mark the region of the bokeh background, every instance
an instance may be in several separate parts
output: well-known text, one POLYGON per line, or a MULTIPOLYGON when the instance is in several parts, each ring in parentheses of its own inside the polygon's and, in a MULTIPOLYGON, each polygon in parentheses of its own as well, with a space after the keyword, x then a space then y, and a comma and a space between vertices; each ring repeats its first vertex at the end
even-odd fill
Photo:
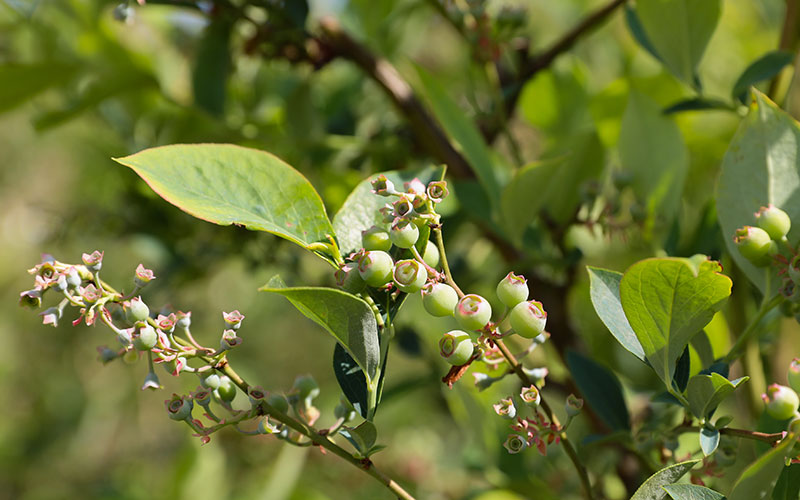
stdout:
MULTIPOLYGON (((383 487, 350 466, 315 449, 295 449, 270 438, 220 432, 204 447, 185 427, 167 419, 162 402, 173 392, 195 389, 196 377, 172 378, 160 370, 163 392, 140 392, 147 365, 98 362, 96 346, 115 342, 104 327, 71 326, 69 314, 57 328, 42 325, 35 312, 18 307, 18 293, 32 286, 26 271, 46 252, 65 262, 79 262, 82 251, 105 250, 104 278, 119 288, 130 288, 137 263, 153 269, 158 277, 143 294, 152 307, 170 304, 193 313, 194 334, 204 343, 214 344, 222 329, 221 312, 239 308, 247 317, 240 333, 245 343, 230 356, 243 376, 269 390, 288 391, 296 375, 312 374, 321 385, 322 423, 329 422, 340 395, 330 366, 334 341, 280 298, 255 291, 277 272, 288 282, 329 286, 333 280, 325 263, 277 237, 198 221, 158 198, 132 172, 109 159, 158 145, 186 142, 232 142, 274 152, 306 175, 319 191, 332 215, 359 181, 373 172, 426 166, 432 161, 414 147, 405 124, 382 91, 350 63, 336 60, 320 68, 241 52, 248 31, 237 24, 226 43, 208 33, 206 17, 196 9, 131 4, 122 22, 118 2, 83 0, 2 0, 0 8, 0 349, 0 499, 299 499, 391 498, 383 487)), ((450 391, 437 381, 448 369, 436 356, 436 339, 451 323, 426 318, 415 296, 398 322, 401 334, 390 358, 384 399, 377 416, 380 442, 389 446, 374 461, 425 499, 475 498, 494 500, 565 498, 557 491, 577 491, 576 479, 557 448, 546 460, 533 452, 511 457, 500 446, 507 433, 506 423, 491 414, 490 404, 514 389, 512 379, 479 394, 468 377, 450 391)), ((596 127, 605 148, 613 148, 628 91, 636 87, 663 106, 689 93, 632 39, 621 12, 526 86, 510 128, 528 162, 546 155, 556 141, 585 126, 596 127)), ((481 116, 492 97, 491 87, 463 41, 428 0, 311 0, 308 27, 323 15, 335 15, 356 38, 392 61, 415 86, 417 64, 433 73, 468 116, 481 116)), ((784 1, 728 0, 700 70, 707 95, 725 95, 747 63, 778 45, 784 1)), ((692 168, 684 193, 686 221, 695 220, 712 195, 716 169, 739 119, 734 114, 712 112, 680 114, 677 120, 690 151, 692 168)), ((507 270, 493 244, 482 236, 457 198, 446 206, 445 230, 453 264, 463 286, 488 295, 507 270)), ((608 365, 630 367, 623 382, 632 397, 631 408, 642 406, 656 382, 613 342, 591 309, 583 273, 570 294, 569 312, 584 351, 608 365)), ((602 2, 593 0, 521 1, 487 1, 485 8, 494 16, 505 6, 521 6, 528 12, 514 31, 529 37, 535 46, 545 46, 602 2)), ((600 242, 578 231, 574 239, 588 260, 619 269, 651 250, 635 236, 600 242)), ((548 364, 556 387, 565 370, 549 347, 532 355, 529 366, 548 364)), ((618 457, 614 449, 583 450, 593 471, 613 468, 618 457)), ((773 365, 783 367, 796 346, 780 344, 773 365)), ((625 498, 620 480, 610 479, 604 486, 610 498, 625 498)), ((734 402, 733 411, 748 414, 752 396, 734 402)), ((722 252, 720 236, 712 233, 707 253, 722 252)), ((511 155, 502 137, 494 150, 500 159, 511 155)), ((717 334, 724 344, 728 330, 720 320, 717 334)), ((586 434, 579 420, 573 433, 586 434)))

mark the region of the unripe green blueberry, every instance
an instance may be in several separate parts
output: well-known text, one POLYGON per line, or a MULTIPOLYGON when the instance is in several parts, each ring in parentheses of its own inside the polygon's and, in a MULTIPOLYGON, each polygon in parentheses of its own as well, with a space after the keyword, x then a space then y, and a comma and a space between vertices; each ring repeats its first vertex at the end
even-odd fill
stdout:
POLYGON ((452 365, 459 366, 466 364, 472 356, 474 348, 472 341, 468 333, 461 330, 454 330, 444 334, 439 343, 440 354, 444 358, 452 365))
POLYGON ((310 375, 297 376, 293 385, 293 391, 296 391, 300 399, 314 399, 319 395, 320 391, 319 387, 314 378, 310 375))
POLYGON ((171 399, 165 401, 165 405, 168 412, 168 415, 171 419, 180 421, 191 418, 191 412, 193 408, 193 403, 192 399, 186 396, 180 396, 174 393, 171 399))
POLYGON ((788 387, 776 384, 772 384, 767 388, 767 392, 761 396, 766 404, 766 412, 773 418, 777 420, 785 420, 794 416, 800 403, 797 393, 788 387))
POLYGON ((419 237, 419 228, 414 224, 407 220, 401 220, 392 226, 389 232, 390 238, 393 244, 398 247, 407 249, 415 245, 419 237))
POLYGON ((794 358, 790 364, 788 371, 787 377, 788 381, 788 385, 796 392, 800 392, 800 359, 794 358))
POLYGON ((227 402, 231 402, 235 398, 236 394, 237 387, 233 381, 228 377, 223 374, 220 379, 219 387, 215 390, 215 394, 223 401, 227 402))
POLYGON ((132 324, 140 321, 145 321, 149 316, 150 311, 147 305, 142 301, 140 297, 133 297, 130 301, 126 311, 126 317, 132 324))
POLYGON ((423 259, 430 267, 435 268, 439 267, 440 259, 440 254, 437 246, 432 241, 428 240, 426 243, 426 247, 423 255, 423 259))
POLYGON ((155 330, 151 325, 145 323, 145 324, 138 329, 137 333, 133 338, 134 347, 140 351, 148 351, 157 345, 158 335, 155 330))
POLYGON ((431 283, 422 288, 422 300, 424 308, 429 314, 439 317, 450 316, 454 314, 454 310, 458 302, 458 296, 456 291, 449 285, 442 283, 431 283))
POLYGON ((767 232, 759 227, 745 226, 736 230, 734 240, 740 253, 747 259, 756 266, 763 267, 769 264, 771 255, 777 251, 776 245, 767 232))
POLYGON ((392 257, 388 253, 381 251, 367 251, 361 257, 358 263, 358 270, 360 275, 367 285, 377 288, 383 286, 391 281, 394 264, 392 257))
POLYGON ((393 275, 394 282, 398 289, 406 293, 413 293, 421 290, 427 280, 427 271, 424 266, 415 260, 411 259, 397 261, 395 265, 393 275))
POLYGON ((487 300, 481 296, 474 294, 468 294, 461 298, 454 309, 454 316, 461 327, 467 330, 481 330, 486 326, 491 318, 492 311, 491 306, 487 300))
POLYGON ((221 377, 216 373, 212 373, 202 379, 201 382, 203 386, 214 390, 219 388, 221 384, 221 377))
POLYGON ((387 231, 377 226, 373 225, 372 227, 362 232, 362 244, 363 248, 369 251, 376 250, 384 251, 388 252, 392 246, 392 242, 387 231))
POLYGON ((509 315, 509 319, 511 326, 517 334, 523 337, 533 339, 543 332, 546 324, 547 315, 542 306, 541 302, 535 301, 526 301, 518 304, 512 309, 509 315))
POLYGON ((365 288, 366 284, 359 272, 356 263, 347 263, 337 270, 334 275, 337 285, 343 290, 349 293, 354 294, 361 292, 365 288))
POLYGON ((757 225, 762 229, 766 231, 773 240, 782 240, 788 233, 791 227, 791 220, 788 214, 784 211, 776 207, 772 203, 763 208, 763 205, 755 215, 757 221, 757 225))
POLYGON ((280 412, 284 413, 288 413, 289 408, 289 404, 287 400, 283 395, 279 394, 270 394, 267 400, 268 404, 280 412))
POLYGON ((521 302, 527 300, 529 292, 526 279, 522 276, 515 275, 512 271, 497 284, 496 293, 498 298, 507 307, 512 308, 521 302))

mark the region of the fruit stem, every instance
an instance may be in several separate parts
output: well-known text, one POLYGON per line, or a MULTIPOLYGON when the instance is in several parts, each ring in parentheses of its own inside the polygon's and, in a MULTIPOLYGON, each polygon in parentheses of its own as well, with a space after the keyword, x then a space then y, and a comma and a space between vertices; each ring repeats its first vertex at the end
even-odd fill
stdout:
POLYGON ((445 275, 447 284, 454 288, 459 298, 463 298, 465 294, 463 292, 458 286, 453 278, 449 267, 441 231, 441 227, 432 227, 432 232, 434 233, 436 240, 436 244, 438 248, 442 265, 445 275))

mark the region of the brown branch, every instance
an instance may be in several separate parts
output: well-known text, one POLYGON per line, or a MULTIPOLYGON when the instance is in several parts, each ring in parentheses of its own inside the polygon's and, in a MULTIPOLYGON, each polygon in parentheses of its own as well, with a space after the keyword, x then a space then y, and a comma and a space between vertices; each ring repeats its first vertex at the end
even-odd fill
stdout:
POLYGON ((366 47, 355 40, 342 30, 338 22, 331 18, 325 18, 320 21, 322 36, 321 41, 329 46, 338 56, 351 61, 361 68, 368 76, 381 86, 409 123, 412 132, 419 143, 430 155, 448 166, 448 172, 456 178, 471 178, 475 176, 464 156, 456 149, 431 113, 423 106, 411 87, 387 60, 377 57, 366 47))
MULTIPOLYGON (((755 440, 767 443, 773 446, 785 437, 783 432, 773 433, 767 433, 734 428, 724 428, 719 430, 720 434, 728 435, 742 438, 755 440)), ((696 432, 701 430, 701 426, 680 426, 675 430, 681 433, 691 432, 695 431, 696 432)))
MULTIPOLYGON (((795 50, 798 40, 798 30, 800 27, 800 6, 797 0, 786 0, 786 7, 783 26, 778 48, 781 50, 795 50)), ((782 79, 782 71, 773 77, 770 83, 767 94, 770 98, 775 99, 775 95, 782 79)))

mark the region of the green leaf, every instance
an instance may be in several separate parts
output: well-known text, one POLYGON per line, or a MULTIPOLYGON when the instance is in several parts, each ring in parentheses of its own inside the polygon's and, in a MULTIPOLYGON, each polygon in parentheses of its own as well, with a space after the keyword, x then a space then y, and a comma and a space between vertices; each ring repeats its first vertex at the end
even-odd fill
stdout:
POLYGON ((26 102, 40 93, 50 88, 62 85, 71 79, 75 75, 78 66, 52 61, 38 63, 26 64, 5 63, 0 65, 0 113, 8 111, 26 102))
POLYGON ((660 470, 651 476, 639 487, 630 500, 660 500, 666 497, 666 492, 662 486, 670 485, 676 482, 694 467, 701 460, 691 460, 672 465, 660 470))
POLYGON ((647 35, 635 8, 629 4, 625 4, 625 17, 629 30, 634 38, 640 45, 658 61, 663 63, 663 60, 656 50, 652 43, 647 36, 647 35))
MULTIPOLYGON (((340 249, 343 254, 347 254, 361 248, 361 232, 367 229, 373 225, 386 226, 381 215, 378 210, 395 199, 381 196, 372 193, 371 181, 381 174, 375 174, 357 185, 348 197, 333 219, 333 227, 336 233, 340 249)), ((419 170, 390 171, 382 173, 399 189, 403 189, 403 184, 417 178, 426 185, 432 180, 441 180, 444 175, 444 167, 430 167, 419 170)))
POLYGON ((716 110, 730 111, 735 112, 736 108, 729 103, 723 100, 703 97, 693 97, 695 98, 684 99, 670 105, 663 110, 664 115, 668 115, 682 112, 693 111, 716 110))
POLYGON ((725 496, 715 491, 703 486, 688 484, 673 484, 663 486, 663 488, 670 496, 674 500, 724 500, 725 496))
POLYGON ((707 418, 711 412, 741 384, 750 378, 746 376, 730 381, 726 378, 718 373, 711 373, 710 375, 702 374, 696 375, 690 379, 685 393, 690 405, 690 408, 695 417, 699 419, 707 418))
POLYGON ((792 64, 795 56, 793 52, 785 50, 776 50, 767 53, 750 64, 742 73, 734 85, 732 92, 732 97, 739 100, 742 104, 746 104, 748 89, 752 86, 764 80, 770 79, 776 75, 786 66, 792 64))
POLYGON ((304 176, 278 158, 266 152, 228 144, 196 144, 192 145, 173 145, 148 149, 127 157, 114 160, 133 169, 162 198, 195 217, 221 225, 237 224, 252 230, 266 231, 287 239, 307 248, 314 243, 328 241, 327 237, 335 234, 318 193, 304 176))
POLYGON ((797 500, 800 495, 800 464, 795 463, 783 468, 772 494, 772 500, 797 500))
POLYGON ((630 419, 620 383, 616 376, 604 366, 571 350, 567 352, 566 360, 571 373, 582 396, 599 417, 612 431, 625 430, 630 430, 630 419))
POLYGON ((677 125, 670 119, 664 116, 657 104, 645 95, 632 90, 623 116, 618 147, 622 167, 632 175, 632 187, 638 200, 643 203, 648 202, 648 214, 660 217, 662 225, 667 225, 675 214, 679 207, 680 199, 689 164, 687 149, 677 125))
POLYGON ((788 434, 780 443, 780 444, 763 455, 746 469, 734 485, 732 491, 728 496, 728 500, 749 500, 766 498, 773 489, 785 465, 785 460, 792 452, 797 437, 793 434, 788 434))
MULTIPOLYGON (((743 225, 755 225, 754 213, 761 207, 771 203, 787 212, 792 220, 800 220, 800 199, 797 195, 797 190, 800 185, 800 159, 797 146, 800 142, 800 127, 797 122, 761 93, 753 90, 754 96, 748 116, 741 123, 724 156, 717 188, 717 212, 720 226, 730 255, 753 283, 764 293, 766 285, 764 269, 755 267, 738 252, 733 241, 735 230, 743 225)), ((795 224, 787 237, 794 246, 800 236, 800 226, 795 224)), ((777 287, 777 279, 772 279, 774 291, 777 287)))
POLYGON ((590 277, 590 293, 592 303, 597 314, 612 334, 622 346, 641 360, 645 362, 645 353, 623 310, 620 300, 620 284, 623 274, 605 269, 586 266, 590 277))
POLYGON ((303 314, 327 330, 342 346, 358 365, 366 376, 367 386, 370 391, 375 390, 377 372, 380 361, 380 354, 377 324, 371 308, 365 301, 355 296, 339 290, 327 288, 301 287, 286 288, 276 285, 275 280, 258 290, 283 295, 303 314))
POLYGON ((192 77, 195 104, 215 116, 221 116, 224 112, 226 93, 226 85, 232 62, 229 46, 231 33, 233 24, 231 20, 224 16, 214 16, 212 21, 205 29, 198 46, 192 77))
POLYGON ((703 426, 699 432, 699 440, 704 456, 708 456, 715 452, 720 442, 720 432, 716 429, 703 426))
POLYGON ((451 95, 434 76, 418 66, 417 71, 429 104, 435 116, 439 121, 457 150, 461 152, 467 160, 481 183, 494 209, 499 205, 500 185, 495 167, 496 162, 489 147, 485 142, 473 119, 467 116, 452 99, 451 95))
POLYGON ((623 311, 642 346, 647 360, 665 384, 669 387, 675 371, 675 364, 689 342, 711 319, 716 311, 720 309, 730 294, 732 283, 728 277, 720 274, 721 268, 718 262, 698 259, 696 255, 692 259, 674 258, 661 258, 645 259, 633 265, 625 272, 620 283, 620 297, 623 311))
POLYGON ((720 18, 722 1, 716 0, 638 0, 636 6, 637 14, 648 40, 652 45, 653 50, 658 54, 665 67, 677 77, 687 83, 693 85, 695 80, 696 68, 715 29, 720 18))
POLYGON ((363 418, 367 418, 369 402, 369 389, 364 373, 353 358, 348 353, 341 344, 337 342, 334 350, 333 361, 333 368, 335 376, 343 393, 353 407, 363 418))

